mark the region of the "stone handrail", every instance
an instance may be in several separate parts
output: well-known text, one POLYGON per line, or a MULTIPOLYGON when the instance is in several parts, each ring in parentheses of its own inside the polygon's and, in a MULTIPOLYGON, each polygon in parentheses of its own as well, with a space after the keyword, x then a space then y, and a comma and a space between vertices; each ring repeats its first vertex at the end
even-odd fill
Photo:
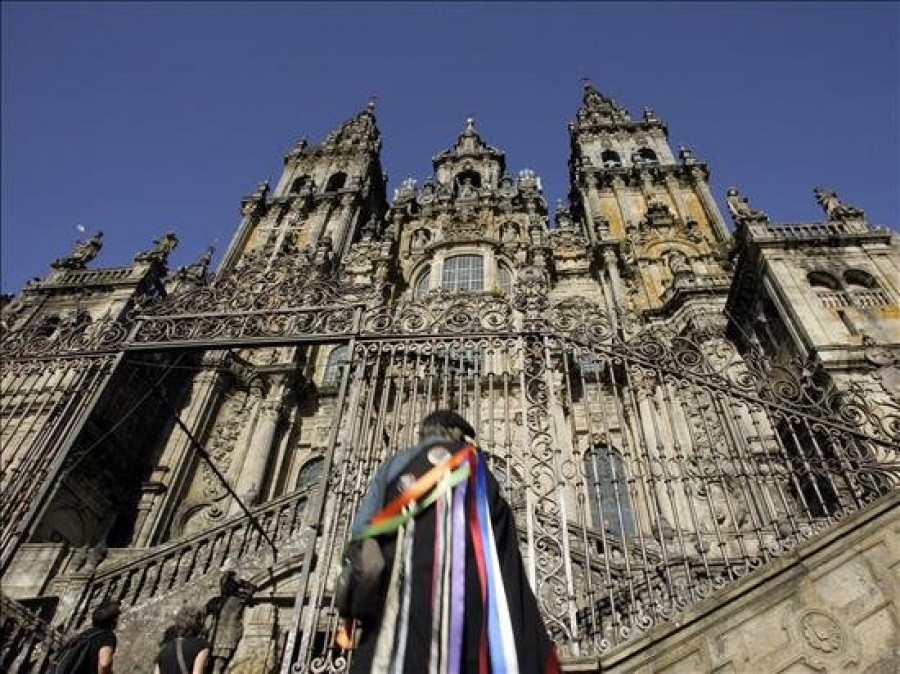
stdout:
POLYGON ((11 672, 18 671, 41 671, 48 665, 51 654, 63 644, 64 639, 62 634, 23 605, 7 596, 0 594, 0 669, 11 672))
POLYGON ((99 285, 135 282, 141 279, 147 270, 133 267, 125 267, 90 270, 54 270, 44 281, 40 282, 41 287, 99 285))
MULTIPOLYGON (((81 597, 87 597, 82 603, 76 619, 76 626, 82 624, 93 609, 102 602, 116 600, 130 606, 161 593, 172 590, 222 566, 226 559, 237 560, 269 545, 258 529, 252 526, 247 516, 239 516, 198 534, 150 549, 136 559, 132 558, 100 569, 88 580, 81 597)), ((307 485, 292 493, 252 509, 253 514, 269 538, 276 543, 297 535, 302 526, 306 503, 311 487, 307 485)))
POLYGON ((766 222, 752 223, 748 225, 750 233, 754 241, 773 241, 818 239, 839 237, 883 239, 890 236, 890 232, 881 228, 869 226, 864 220, 838 221, 807 223, 773 224, 766 222))
POLYGON ((885 290, 881 288, 847 291, 840 290, 834 291, 819 291, 818 296, 825 307, 832 308, 838 308, 854 306, 861 308, 875 307, 889 305, 891 301, 885 290))

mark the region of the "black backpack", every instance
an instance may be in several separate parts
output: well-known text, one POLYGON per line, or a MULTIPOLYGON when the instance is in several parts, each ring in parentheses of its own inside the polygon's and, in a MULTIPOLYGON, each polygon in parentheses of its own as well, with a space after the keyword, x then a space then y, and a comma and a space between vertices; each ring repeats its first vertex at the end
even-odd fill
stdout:
POLYGON ((53 674, 76 674, 87 673, 91 664, 95 637, 99 636, 104 630, 95 627, 75 637, 64 645, 57 653, 53 659, 49 672, 53 674))

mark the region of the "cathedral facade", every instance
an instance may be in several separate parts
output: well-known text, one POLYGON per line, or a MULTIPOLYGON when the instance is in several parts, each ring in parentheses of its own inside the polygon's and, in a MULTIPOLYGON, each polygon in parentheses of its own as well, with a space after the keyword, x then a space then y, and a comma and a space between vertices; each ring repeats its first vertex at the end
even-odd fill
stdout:
POLYGON ((241 201, 241 221, 217 270, 210 270, 211 250, 180 270, 167 266, 178 235, 166 232, 126 267, 96 267, 102 232, 82 242, 3 305, 2 619, 0 629, 3 664, 17 671, 39 671, 64 634, 82 628, 97 605, 110 598, 123 602, 117 661, 125 671, 150 672, 159 638, 179 606, 197 606, 206 615, 215 672, 341 672, 353 655, 332 645, 339 622, 332 595, 349 524, 372 472, 388 455, 416 442, 418 420, 438 407, 456 409, 472 423, 516 517, 524 563, 564 666, 571 671, 632 670, 710 671, 787 671, 799 662, 830 671, 880 666, 898 644, 900 592, 886 570, 900 568, 896 537, 871 559, 853 558, 872 582, 841 605, 826 605, 853 583, 818 592, 815 568, 813 555, 844 554, 855 537, 896 529, 900 435, 900 240, 823 186, 813 190, 824 216, 816 223, 777 223, 734 188, 727 192, 730 227, 708 188, 709 167, 686 148, 671 149, 665 123, 648 107, 640 119, 587 83, 570 132, 569 198, 548 209, 538 174, 508 167, 504 152, 484 142, 470 118, 452 146, 434 156, 432 176, 403 182, 388 198, 372 104, 314 145, 302 139, 287 154, 278 184, 263 184, 241 201), (813 575, 806 598, 786 600, 779 629, 797 637, 763 666, 718 635, 696 662, 667 655, 686 630, 719 630, 705 615, 768 601, 767 583, 783 582, 793 561, 813 575), (866 646, 856 630, 877 634, 866 646))

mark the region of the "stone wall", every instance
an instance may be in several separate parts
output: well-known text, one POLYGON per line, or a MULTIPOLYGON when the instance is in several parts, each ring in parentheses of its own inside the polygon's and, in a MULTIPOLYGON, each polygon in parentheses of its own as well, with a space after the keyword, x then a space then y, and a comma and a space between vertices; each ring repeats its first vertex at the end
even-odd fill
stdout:
MULTIPOLYGON (((678 674, 704 672, 728 673, 745 672, 781 674, 808 672, 886 674, 900 671, 900 508, 900 492, 893 493, 787 554, 690 609, 681 616, 601 658, 602 672, 629 672, 678 674)), ((566 671, 597 671, 597 661, 566 664, 566 671)))

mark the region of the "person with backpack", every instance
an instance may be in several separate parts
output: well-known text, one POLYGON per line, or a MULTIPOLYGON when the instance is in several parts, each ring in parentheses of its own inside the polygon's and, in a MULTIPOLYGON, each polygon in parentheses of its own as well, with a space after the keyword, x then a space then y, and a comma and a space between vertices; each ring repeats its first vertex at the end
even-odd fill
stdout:
POLYGON ((455 674, 559 674, 558 660, 522 562, 513 514, 487 464, 487 455, 474 444, 475 429, 458 413, 440 409, 424 418, 420 425, 420 444, 394 454, 377 469, 356 514, 336 589, 335 604, 345 623, 336 636, 336 645, 351 652, 350 674, 394 672, 409 674, 441 670, 455 674))
POLYGON ((117 645, 117 639, 115 633, 121 612, 121 607, 118 601, 102 603, 92 614, 92 627, 76 635, 65 644, 56 659, 51 671, 55 674, 112 674, 114 656, 117 645))
POLYGON ((176 615, 174 624, 165 631, 154 669, 154 674, 205 674, 210 654, 210 644, 203 635, 203 626, 200 612, 194 609, 184 608, 176 615))

